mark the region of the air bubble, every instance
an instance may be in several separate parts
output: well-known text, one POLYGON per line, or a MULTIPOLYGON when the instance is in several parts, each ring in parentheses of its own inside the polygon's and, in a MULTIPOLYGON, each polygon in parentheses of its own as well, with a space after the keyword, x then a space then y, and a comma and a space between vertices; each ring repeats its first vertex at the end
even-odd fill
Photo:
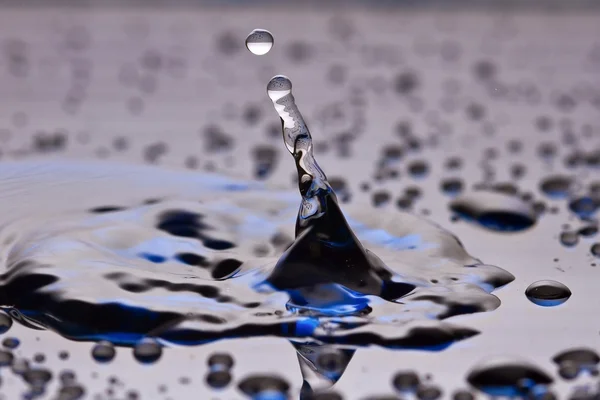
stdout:
POLYGON ((247 36, 246 41, 246 46, 248 50, 252 53, 256 55, 264 55, 268 53, 271 49, 273 47, 274 41, 273 35, 267 30, 261 29, 255 29, 247 36))

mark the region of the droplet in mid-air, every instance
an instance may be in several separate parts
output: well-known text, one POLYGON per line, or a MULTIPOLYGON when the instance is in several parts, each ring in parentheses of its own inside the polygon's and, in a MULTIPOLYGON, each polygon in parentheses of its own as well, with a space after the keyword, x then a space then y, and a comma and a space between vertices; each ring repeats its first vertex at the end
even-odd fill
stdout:
POLYGON ((274 39, 272 34, 268 31, 263 29, 255 29, 250 33, 246 39, 246 46, 250 52, 256 55, 264 55, 268 53, 271 49, 274 43, 274 39))
POLYGON ((525 294, 530 301, 537 305, 547 307, 559 305, 567 301, 572 294, 569 288, 560 282, 549 280, 543 280, 532 283, 526 290, 525 294))

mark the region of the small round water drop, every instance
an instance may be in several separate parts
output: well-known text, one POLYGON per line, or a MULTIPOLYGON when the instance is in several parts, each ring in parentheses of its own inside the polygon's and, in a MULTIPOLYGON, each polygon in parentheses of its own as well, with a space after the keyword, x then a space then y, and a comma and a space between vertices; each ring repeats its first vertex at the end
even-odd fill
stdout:
POLYGON ((7 337, 2 341, 2 345, 6 348, 10 349, 14 349, 18 347, 20 343, 19 339, 18 339, 14 337, 7 337))
POLYGON ((0 334, 4 334, 5 333, 11 328, 12 324, 12 318, 5 313, 4 312, 0 312, 0 334))
POLYGON ((0 350, 0 367, 11 365, 14 359, 14 356, 12 352, 4 350, 0 350))
POLYGON ((560 199, 567 198, 574 185, 573 179, 571 177, 562 175, 554 175, 544 179, 540 184, 540 190, 546 195, 551 198, 560 199))
POLYGON ((247 36, 245 44, 249 51, 256 55, 264 55, 268 53, 271 49, 274 43, 274 39, 272 34, 268 31, 263 29, 255 29, 247 36))
POLYGON ((112 361, 115 356, 116 352, 114 347, 111 342, 105 341, 99 341, 92 349, 92 357, 98 362, 102 363, 106 363, 112 361))
POLYGON ((136 360, 142 363, 154 363, 161 357, 162 353, 162 348, 160 344, 154 340, 146 338, 139 342, 135 347, 133 351, 133 354, 136 360))
POLYGON ((210 371, 206 376, 206 383, 211 387, 217 389, 223 388, 227 386, 232 381, 232 377, 229 371, 225 370, 218 371, 210 371))
POLYGON ((416 373, 412 371, 401 371, 396 373, 393 379, 393 385, 398 391, 403 392, 410 392, 415 391, 420 383, 420 379, 416 373))
POLYGON ((567 301, 572 294, 569 288, 563 284, 559 282, 551 280, 542 280, 533 283, 526 289, 525 294, 530 301, 537 305, 547 307, 559 305, 567 301))
POLYGON ((569 231, 565 231, 567 232, 562 232, 560 235, 560 242, 565 246, 567 247, 571 247, 576 246, 579 240, 579 237, 577 232, 569 231))
POLYGON ((596 243, 592 245, 590 249, 591 254, 599 258, 600 258, 600 243, 596 243))
POLYGON ((252 375, 245 378, 238 384, 238 388, 249 397, 253 399, 274 399, 287 398, 288 393, 290 386, 285 380, 277 376, 265 375, 252 375))
POLYGON ((498 396, 515 397, 523 392, 521 384, 524 381, 531 385, 547 385, 553 382, 552 378, 544 371, 538 367, 524 360, 507 356, 493 358, 486 360, 474 368, 467 376, 467 381, 476 388, 492 396, 498 396))
POLYGON ((217 367, 228 369, 232 368, 234 364, 234 361, 231 355, 226 353, 214 353, 208 358, 207 363, 210 368, 217 367))

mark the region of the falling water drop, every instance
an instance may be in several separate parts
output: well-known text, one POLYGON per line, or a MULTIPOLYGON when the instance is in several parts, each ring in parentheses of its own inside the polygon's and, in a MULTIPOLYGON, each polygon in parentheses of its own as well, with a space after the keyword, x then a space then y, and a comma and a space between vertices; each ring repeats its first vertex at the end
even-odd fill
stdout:
POLYGON ((535 304, 546 307, 555 306, 562 304, 568 300, 572 293, 568 287, 559 282, 551 280, 542 280, 533 283, 526 289, 525 293, 528 299, 535 304))
POLYGON ((271 49, 274 43, 274 39, 272 34, 268 31, 263 29, 255 29, 250 33, 246 39, 246 46, 250 52, 256 55, 264 55, 268 53, 271 49))

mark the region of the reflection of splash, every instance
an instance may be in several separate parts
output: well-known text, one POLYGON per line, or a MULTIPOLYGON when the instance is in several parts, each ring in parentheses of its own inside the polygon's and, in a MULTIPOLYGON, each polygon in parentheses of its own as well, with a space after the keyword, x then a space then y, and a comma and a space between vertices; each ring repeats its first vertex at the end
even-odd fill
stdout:
POLYGON ((349 223, 359 239, 378 256, 390 281, 415 286, 413 292, 397 299, 363 294, 339 284, 336 290, 301 295, 313 300, 344 295, 338 305, 356 304, 356 310, 340 315, 327 315, 327 307, 307 307, 289 293, 261 284, 272 272, 279 255, 290 243, 296 196, 285 193, 236 184, 234 192, 225 178, 220 186, 216 176, 168 172, 150 168, 131 173, 129 167, 111 167, 101 174, 104 179, 85 179, 98 171, 79 165, 47 165, 43 170, 57 185, 32 184, 31 165, 5 165, 4 172, 12 177, 7 186, 0 175, 0 189, 6 189, 0 204, 13 211, 2 222, 0 255, 4 269, 0 277, 0 304, 18 310, 28 320, 76 340, 106 340, 129 346, 148 334, 169 342, 192 345, 230 337, 271 335, 286 337, 296 342, 312 341, 353 346, 376 344, 393 347, 438 349, 477 332, 441 321, 453 315, 491 310, 499 306, 499 300, 489 292, 514 278, 504 270, 488 266, 469 256, 455 237, 438 227, 409 214, 370 214, 363 208, 349 208, 349 223), (159 187, 140 186, 148 176, 180 185, 177 196, 185 200, 144 201, 144 199, 166 197, 159 187), (12 195, 15 181, 29 188, 25 200, 19 202, 12 195), (66 206, 61 200, 65 192, 82 201, 66 206), (105 193, 110 193, 111 199, 93 203, 105 193), (44 199, 44 207, 32 207, 33 202, 44 199), (69 183, 76 172, 82 179, 69 183), (76 211, 79 206, 92 211, 76 211))

